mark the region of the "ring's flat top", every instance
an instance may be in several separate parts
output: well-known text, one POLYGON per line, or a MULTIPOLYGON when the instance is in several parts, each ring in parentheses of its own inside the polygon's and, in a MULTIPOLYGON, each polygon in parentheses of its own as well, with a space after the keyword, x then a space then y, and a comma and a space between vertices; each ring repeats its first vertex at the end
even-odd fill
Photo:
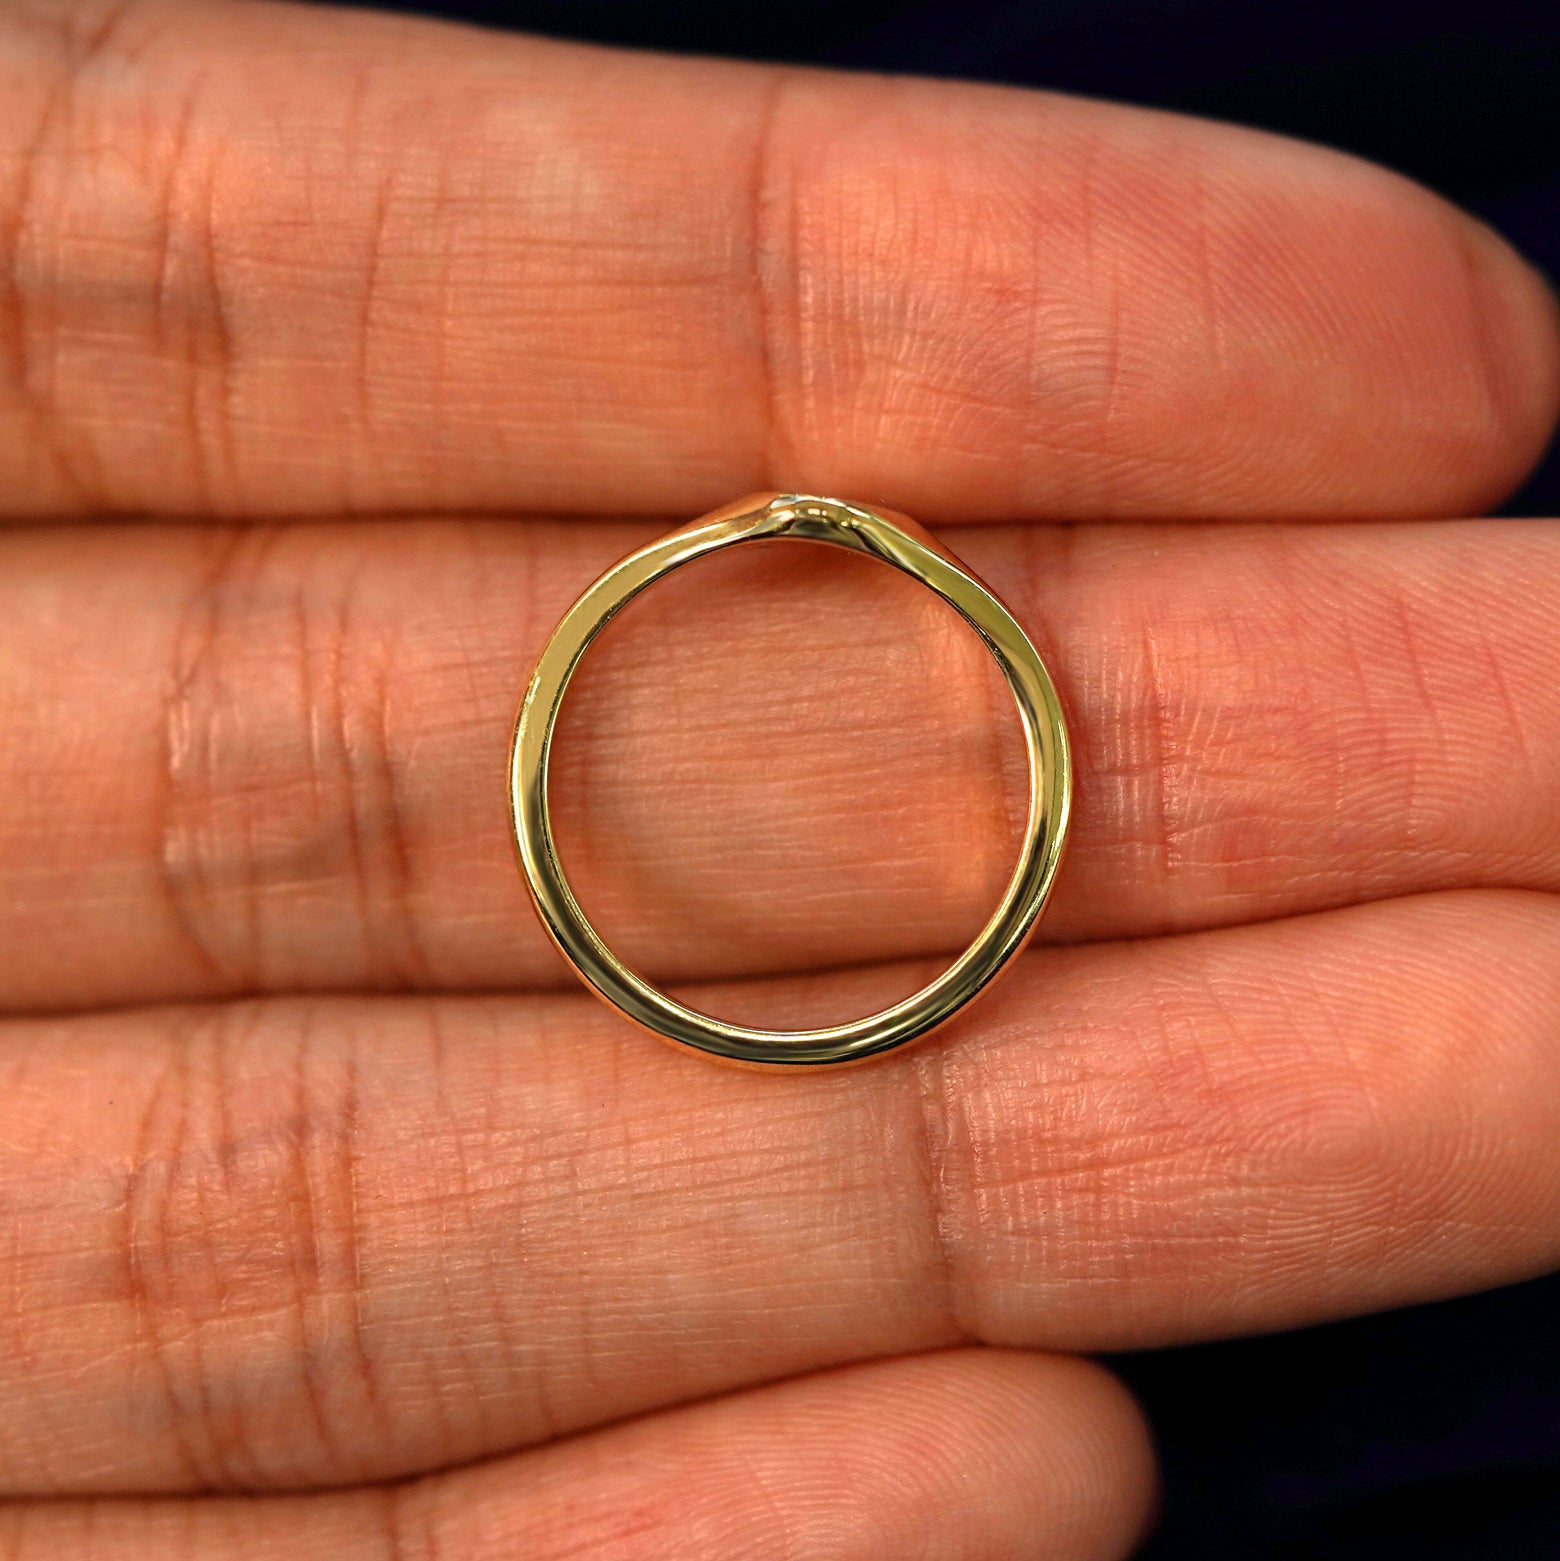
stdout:
POLYGON ((929 1034, 985 988, 1025 943, 1047 901, 1063 849, 1070 805, 1071 764, 1065 723, 1053 685, 1031 641, 1000 601, 946 549, 909 518, 811 495, 757 495, 696 520, 628 556, 598 579, 566 613, 541 655, 520 709, 511 752, 510 783, 512 817, 520 862, 534 904, 551 937, 588 985, 629 1018, 668 1041, 738 1064, 761 1067, 856 1063, 929 1034), (838 546, 878 558, 917 579, 948 603, 979 633, 1004 674, 1023 724, 1029 766, 1030 802, 1019 859, 996 910, 966 951, 937 979, 884 1011, 843 1024, 802 1031, 773 1031, 732 1024, 689 1008, 662 992, 624 964, 596 932, 574 897, 557 855, 548 805, 548 767, 555 722, 571 677, 592 641, 618 611, 657 579, 707 554, 749 541, 790 538, 838 546))

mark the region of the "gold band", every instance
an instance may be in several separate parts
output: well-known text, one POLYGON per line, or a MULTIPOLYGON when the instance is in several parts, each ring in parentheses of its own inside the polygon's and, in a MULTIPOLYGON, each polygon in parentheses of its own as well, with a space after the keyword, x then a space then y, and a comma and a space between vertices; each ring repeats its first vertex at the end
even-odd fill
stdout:
POLYGON ((1070 804, 1071 764, 1065 723, 1052 682, 1027 635, 995 595, 919 525, 901 515, 811 496, 765 494, 747 498, 685 525, 630 555, 600 577, 567 612, 543 650, 519 711, 510 757, 510 801, 519 861, 538 914, 551 937, 585 982, 625 1016, 671 1043, 751 1068, 856 1063, 921 1037, 947 1021, 996 977, 1028 939, 1049 895, 1064 845, 1070 804), (771 1031, 732 1024, 692 1010, 649 984, 621 961, 593 929, 570 889, 556 853, 548 805, 548 764, 556 718, 571 677, 596 635, 624 605, 662 576, 709 553, 746 542, 782 538, 830 544, 876 557, 919 580, 954 608, 980 634, 1006 677, 1022 720, 1029 763, 1030 803, 1019 861, 995 911, 969 948, 937 980, 880 1013, 842 1024, 805 1031, 771 1031))

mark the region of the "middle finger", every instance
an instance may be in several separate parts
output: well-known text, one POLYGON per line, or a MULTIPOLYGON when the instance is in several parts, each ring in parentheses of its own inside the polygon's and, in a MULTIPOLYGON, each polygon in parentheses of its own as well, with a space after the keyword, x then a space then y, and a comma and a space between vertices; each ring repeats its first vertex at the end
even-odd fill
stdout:
MULTIPOLYGON (((544 637, 577 590, 647 532, 641 527, 441 522, 214 531, 203 527, 44 531, 0 537, 0 1005, 33 1009, 307 989, 548 987, 563 974, 523 898, 507 833, 504 756, 518 693, 544 637)), ((1069 707, 1079 763, 1073 847, 1041 936, 1070 941, 1194 929, 1451 886, 1560 887, 1560 686, 1550 673, 1560 626, 1560 524, 1486 521, 1362 526, 989 528, 960 532, 958 547, 1010 602, 1042 647, 1069 707)), ((825 550, 785 547, 712 561, 656 586, 593 651, 566 708, 553 786, 565 854, 589 911, 635 965, 659 980, 713 979, 955 952, 996 902, 1015 849, 1024 779, 1016 722, 985 650, 924 590, 890 571, 825 550)))

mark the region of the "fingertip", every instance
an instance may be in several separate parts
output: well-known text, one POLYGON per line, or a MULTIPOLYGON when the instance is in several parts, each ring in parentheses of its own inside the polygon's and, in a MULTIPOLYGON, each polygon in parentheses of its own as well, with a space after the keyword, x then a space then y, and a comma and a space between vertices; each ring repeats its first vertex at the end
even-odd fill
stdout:
MULTIPOLYGON (((929 1513, 965 1510, 960 1556, 1041 1554, 1049 1561, 1110 1561, 1131 1554, 1150 1529, 1158 1510, 1158 1473, 1150 1431, 1140 1407, 1125 1386, 1105 1368, 1087 1359, 1003 1348, 954 1349, 850 1371, 879 1400, 870 1422, 881 1428, 878 1453, 899 1472, 913 1476, 904 1496, 929 1513)), ((961 1525, 949 1522, 944 1541, 960 1533, 961 1525)))
MULTIPOLYGON (((1237 126, 1040 94, 901 82, 856 88, 848 116, 811 112, 799 87, 775 141, 776 203, 787 213, 793 291, 809 301, 807 374, 777 396, 785 449, 805 452, 813 481, 947 519, 994 514, 1089 519, 1450 517, 1489 508, 1514 487, 1544 448, 1560 402, 1560 332, 1546 287, 1510 246, 1457 207, 1410 179, 1347 153, 1237 126), (893 320, 893 353, 875 338, 893 320)), ((797 339, 781 339, 775 362, 801 361, 797 339)), ((839 84, 821 80, 805 90, 832 104, 839 84)))
POLYGON ((1469 271, 1470 311, 1494 429, 1493 449, 1506 453, 1504 470, 1497 462, 1489 473, 1487 489, 1470 493, 1469 513, 1478 513, 1499 503, 1529 474, 1552 439, 1560 412, 1560 301, 1550 281, 1497 231, 1460 210, 1454 215, 1469 271))
POLYGON ((1072 1518, 1062 1529, 1074 1548, 1055 1552, 1059 1557, 1119 1557, 1133 1554, 1157 1524, 1162 1504, 1160 1477, 1151 1428, 1141 1406, 1120 1378, 1098 1363, 1083 1357, 993 1349, 978 1352, 993 1358, 991 1366, 1005 1374, 1034 1417, 1033 1444, 1052 1456, 1067 1451, 1074 1461, 1066 1487, 1082 1494, 1072 1518))
MULTIPOLYGON (((619 1477, 576 1481, 570 1443, 536 1456, 566 1480, 570 1502, 552 1511, 577 1535, 581 1511, 611 1513, 626 1503, 654 1516, 655 1538, 636 1555, 803 1555, 815 1561, 980 1561, 1018 1555, 1041 1561, 1120 1561, 1137 1547, 1152 1521, 1158 1499, 1155 1460, 1144 1418, 1127 1390, 1102 1367, 1086 1361, 1019 1350, 958 1348, 849 1366, 646 1420, 586 1441, 617 1448, 619 1477)), ((539 1554, 572 1553, 534 1501, 521 1510, 539 1554)))

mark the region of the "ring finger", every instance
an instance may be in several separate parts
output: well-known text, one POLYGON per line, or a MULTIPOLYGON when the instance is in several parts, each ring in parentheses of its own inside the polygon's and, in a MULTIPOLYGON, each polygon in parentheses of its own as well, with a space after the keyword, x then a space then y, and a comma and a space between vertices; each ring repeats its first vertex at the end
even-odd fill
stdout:
MULTIPOLYGON (((1176 938, 1035 952, 941 1038, 858 1071, 777 1079, 703 1065, 660 1046, 585 997, 313 998, 9 1022, 0 1029, 10 1120, 0 1144, 0 1239, 11 1287, 0 1299, 0 1482, 11 1491, 296 1487, 390 1477, 472 1458, 671 1403, 843 1362, 972 1341, 1060 1350, 1118 1348, 1288 1326, 1516 1279, 1560 1258, 1560 1081, 1552 1064, 1560 997, 1560 902, 1550 895, 1466 890, 1176 938)), ((870 1011, 901 972, 866 969, 719 995, 786 1027, 826 1005, 870 1011)))

